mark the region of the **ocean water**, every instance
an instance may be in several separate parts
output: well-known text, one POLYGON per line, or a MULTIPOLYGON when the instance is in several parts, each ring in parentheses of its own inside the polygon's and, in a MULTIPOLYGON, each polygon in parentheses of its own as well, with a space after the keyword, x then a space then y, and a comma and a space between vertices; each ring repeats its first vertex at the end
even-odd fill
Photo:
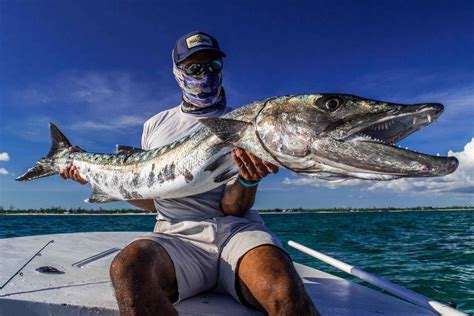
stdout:
MULTIPOLYGON (((335 257, 350 264, 355 265, 436 300, 446 303, 455 302, 460 310, 474 314, 474 211, 427 212, 357 213, 319 213, 262 215, 266 225, 274 231, 285 244, 290 239, 335 257)), ((99 231, 152 231, 155 220, 153 216, 43 216, 0 216, 0 238, 56 233, 99 231)), ((291 248, 287 248, 294 261, 358 282, 364 283, 352 277, 291 248)))

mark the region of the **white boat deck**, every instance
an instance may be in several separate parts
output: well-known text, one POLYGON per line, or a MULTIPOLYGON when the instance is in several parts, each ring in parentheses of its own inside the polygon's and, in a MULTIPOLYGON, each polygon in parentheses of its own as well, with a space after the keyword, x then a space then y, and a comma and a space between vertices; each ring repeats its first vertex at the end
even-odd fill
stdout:
MULTIPOLYGON (((0 284, 4 283, 30 258, 50 240, 55 241, 44 249, 41 256, 35 258, 23 270, 23 276, 18 275, 0 291, 0 316, 33 315, 118 315, 118 310, 109 276, 109 266, 116 252, 88 263, 79 268, 71 264, 101 253, 112 248, 123 248, 129 241, 145 233, 137 232, 97 232, 87 233, 62 234, 0 239, 0 284), (66 273, 63 274, 42 274, 34 270, 41 266, 52 266, 66 273)), ((295 263, 295 267, 304 281, 306 289, 316 306, 323 315, 436 315, 429 311, 393 297, 309 267, 295 263)), ((198 296, 183 301, 176 306, 181 315, 263 315, 258 312, 241 306, 229 296, 216 293, 204 293, 198 296)))

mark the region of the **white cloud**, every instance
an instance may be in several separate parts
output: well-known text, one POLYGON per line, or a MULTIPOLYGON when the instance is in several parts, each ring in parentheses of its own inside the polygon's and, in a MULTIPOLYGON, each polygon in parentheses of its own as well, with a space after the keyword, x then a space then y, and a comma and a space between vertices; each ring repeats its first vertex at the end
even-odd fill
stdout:
POLYGON ((322 187, 332 189, 336 189, 342 187, 351 187, 358 186, 364 183, 367 183, 368 181, 353 179, 354 180, 338 181, 328 181, 316 178, 306 177, 302 177, 294 179, 291 179, 287 177, 283 181, 284 184, 291 185, 308 185, 316 187, 322 187))
POLYGON ((6 152, 1 152, 0 155, 0 161, 9 161, 10 159, 9 154, 6 152))
POLYGON ((10 173, 4 168, 0 168, 0 175, 6 175, 10 173))
POLYGON ((400 179, 389 182, 378 182, 371 185, 368 190, 386 189, 404 192, 444 192, 467 193, 474 193, 474 138, 472 138, 470 142, 466 144, 463 151, 457 152, 449 151, 448 156, 456 157, 459 161, 459 167, 455 172, 446 176, 437 178, 426 178, 400 179))
MULTIPOLYGON (((65 105, 83 110, 87 109, 89 113, 105 113, 110 114, 111 109, 115 113, 145 107, 150 109, 159 105, 164 106, 170 106, 175 104, 163 104, 159 103, 170 96, 169 90, 164 83, 153 80, 144 80, 126 72, 68 72, 56 76, 42 82, 38 82, 13 93, 11 97, 17 103, 41 106, 64 107, 65 105)), ((173 94, 176 103, 178 95, 173 94)))
POLYGON ((19 105, 30 108, 27 112, 32 116, 24 117, 20 120, 13 120, 3 127, 6 132, 13 131, 20 136, 29 140, 42 141, 47 138, 47 121, 56 122, 60 128, 66 126, 75 131, 111 131, 119 133, 125 129, 141 127, 147 118, 165 109, 175 106, 180 100, 179 88, 173 79, 171 72, 167 73, 169 78, 165 78, 163 73, 150 78, 135 73, 119 71, 111 72, 69 71, 10 92, 7 98, 11 106, 19 105))
POLYGON ((147 117, 143 116, 133 115, 123 115, 116 118, 111 119, 107 121, 92 121, 90 120, 86 121, 82 121, 78 123, 71 125, 71 129, 76 130, 81 130, 85 129, 94 130, 114 130, 118 131, 123 130, 130 127, 138 127, 143 125, 147 118, 147 117))
POLYGON ((441 192, 464 193, 474 193, 474 137, 470 142, 466 144, 463 151, 459 152, 448 151, 448 156, 456 157, 459 161, 459 168, 453 173, 443 177, 429 178, 407 178, 389 181, 378 181, 350 180, 339 182, 331 182, 314 178, 301 178, 295 179, 285 178, 283 184, 300 185, 308 185, 318 187, 323 187, 333 189, 344 187, 358 187, 362 190, 367 190, 371 191, 378 190, 391 190, 401 192, 420 193, 441 192))

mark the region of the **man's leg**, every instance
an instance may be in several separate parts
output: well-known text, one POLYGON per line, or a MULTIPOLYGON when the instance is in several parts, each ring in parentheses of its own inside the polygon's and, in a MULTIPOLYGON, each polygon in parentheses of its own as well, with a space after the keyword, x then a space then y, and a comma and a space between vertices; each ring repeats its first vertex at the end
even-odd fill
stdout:
POLYGON ((121 315, 178 315, 171 302, 178 298, 178 291, 176 277, 172 261, 165 249, 156 242, 149 240, 138 240, 131 243, 122 250, 114 259, 111 266, 110 273, 121 315))
POLYGON ((319 314, 305 290, 302 281, 288 257, 281 249, 271 245, 262 245, 251 250, 242 257, 237 267, 236 284, 237 290, 241 299, 247 304, 255 308, 264 310, 270 315, 319 315, 319 314))

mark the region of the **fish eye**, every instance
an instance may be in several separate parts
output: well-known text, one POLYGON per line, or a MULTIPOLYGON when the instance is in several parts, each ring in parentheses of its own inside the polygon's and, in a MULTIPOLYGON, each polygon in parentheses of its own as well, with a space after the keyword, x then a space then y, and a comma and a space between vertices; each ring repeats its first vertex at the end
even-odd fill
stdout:
POLYGON ((334 111, 338 109, 341 104, 342 103, 340 99, 336 98, 330 98, 332 99, 327 99, 324 103, 324 108, 329 111, 334 111))

